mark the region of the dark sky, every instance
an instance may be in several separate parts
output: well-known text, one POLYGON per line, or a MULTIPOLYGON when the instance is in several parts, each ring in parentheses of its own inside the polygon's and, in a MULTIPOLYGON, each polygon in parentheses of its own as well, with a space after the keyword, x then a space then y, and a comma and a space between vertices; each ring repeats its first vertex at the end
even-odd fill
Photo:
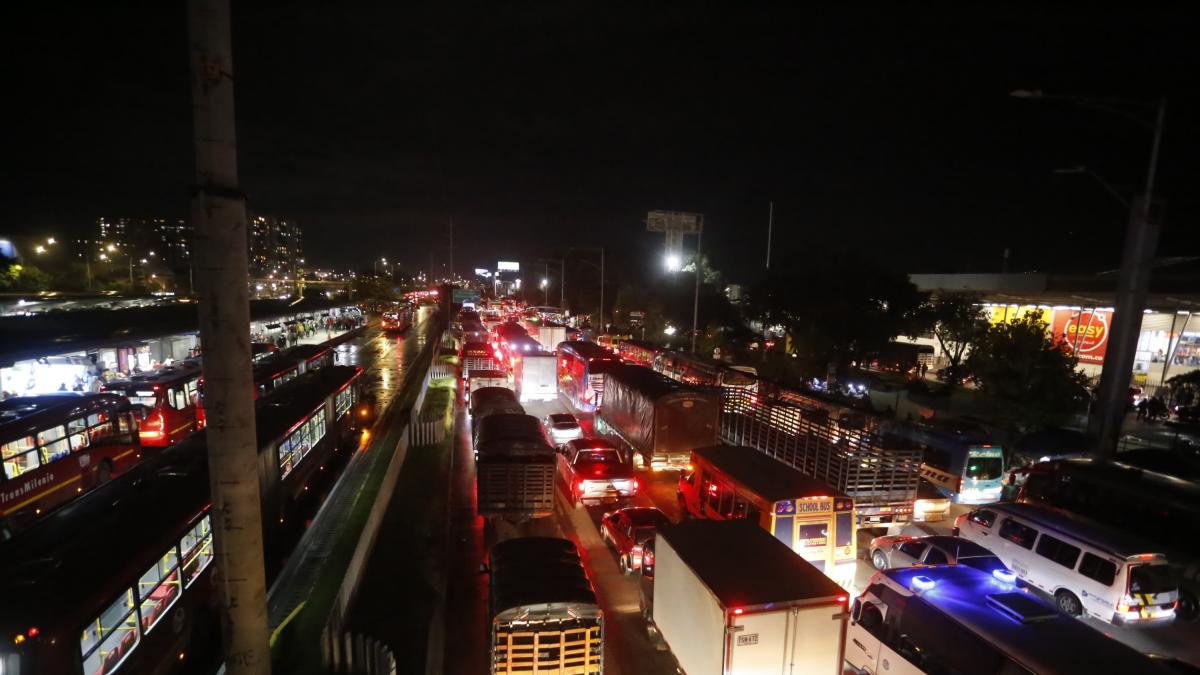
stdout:
MULTIPOLYGON (((918 11, 915 4, 818 8, 811 3, 640 3, 506 2, 351 8, 339 3, 305 9, 262 2, 233 3, 241 181, 251 209, 294 217, 305 225, 310 264, 363 265, 379 253, 420 265, 445 257, 447 217, 456 219, 456 263, 461 272, 503 258, 535 259, 567 246, 605 245, 633 263, 661 256, 661 238, 644 233, 644 212, 655 207, 706 213, 705 250, 734 278, 755 276, 764 255, 767 201, 776 201, 776 265, 799 265, 849 248, 907 271, 997 270, 1004 246, 1013 248, 1013 269, 1097 269, 1115 265, 1126 213, 1087 176, 1055 176, 1054 168, 1085 164, 1121 188, 1137 190, 1145 175, 1150 135, 1125 119, 1059 102, 1015 100, 1006 93, 1020 87, 1141 99, 1170 98, 1159 185, 1169 204, 1163 254, 1200 254, 1200 136, 1197 132, 1200 14, 1132 2, 1125 8, 1093 9, 965 3, 942 5, 948 12, 918 11)), ((139 5, 7 3, 0 16, 5 123, 0 231, 68 230, 107 214, 186 216, 193 157, 183 2, 149 2, 139 5)))

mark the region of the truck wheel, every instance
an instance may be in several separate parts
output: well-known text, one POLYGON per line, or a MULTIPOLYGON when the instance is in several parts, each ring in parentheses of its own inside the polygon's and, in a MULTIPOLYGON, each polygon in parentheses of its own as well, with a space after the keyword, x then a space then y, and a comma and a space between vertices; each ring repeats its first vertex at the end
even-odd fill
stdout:
POLYGON ((1082 615, 1082 606, 1080 601, 1071 591, 1061 590, 1055 594, 1055 601, 1060 610, 1069 615, 1076 617, 1082 615))

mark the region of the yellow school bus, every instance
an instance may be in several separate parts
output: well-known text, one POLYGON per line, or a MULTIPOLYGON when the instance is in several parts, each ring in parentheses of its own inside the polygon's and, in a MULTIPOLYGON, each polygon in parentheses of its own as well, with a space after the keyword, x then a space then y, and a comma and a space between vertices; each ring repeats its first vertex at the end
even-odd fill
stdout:
POLYGON ((692 450, 691 458, 692 470, 680 476, 678 490, 681 507, 690 517, 713 519, 749 519, 757 523, 835 581, 853 580, 856 560, 856 541, 853 498, 834 492, 822 482, 807 476, 751 447, 722 445, 692 450))

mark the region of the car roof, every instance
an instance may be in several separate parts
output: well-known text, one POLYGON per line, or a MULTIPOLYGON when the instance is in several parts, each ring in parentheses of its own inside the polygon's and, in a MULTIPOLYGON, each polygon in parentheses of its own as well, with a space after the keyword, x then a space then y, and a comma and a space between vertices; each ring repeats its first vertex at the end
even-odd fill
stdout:
POLYGON ((993 552, 974 542, 965 538, 946 535, 932 535, 918 539, 947 552, 954 552, 956 558, 962 558, 986 556, 994 556, 993 552))
POLYGON ((581 438, 570 440, 567 444, 579 450, 604 449, 610 449, 617 450, 617 446, 610 440, 600 437, 593 437, 591 438, 581 438))
POLYGON ((1118 557, 1129 558, 1135 555, 1162 552, 1159 547, 1136 536, 1114 530, 1094 520, 1063 510, 1039 504, 1003 502, 980 507, 998 513, 1017 517, 1041 530, 1052 530, 1118 557))
POLYGON ((665 515, 660 509, 653 507, 629 507, 619 511, 624 514, 636 525, 640 525, 655 524, 667 519, 665 515))
POLYGON ((556 422, 565 421, 573 422, 577 422, 577 419, 572 415, 568 413, 553 413, 548 416, 551 420, 556 422))

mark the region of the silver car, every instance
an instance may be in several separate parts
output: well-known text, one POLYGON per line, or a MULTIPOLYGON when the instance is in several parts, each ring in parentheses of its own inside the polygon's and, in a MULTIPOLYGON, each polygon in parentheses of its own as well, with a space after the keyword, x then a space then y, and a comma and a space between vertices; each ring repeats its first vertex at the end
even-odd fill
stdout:
POLYGON ((544 418, 543 423, 547 436, 553 445, 558 446, 573 440, 584 438, 584 433, 577 419, 572 414, 564 413, 553 413, 544 418))
POLYGON ((918 537, 903 535, 877 537, 871 540, 870 553, 873 566, 878 570, 908 567, 920 565, 961 564, 989 573, 997 569, 1006 569, 997 556, 987 549, 962 537, 935 535, 918 537))

